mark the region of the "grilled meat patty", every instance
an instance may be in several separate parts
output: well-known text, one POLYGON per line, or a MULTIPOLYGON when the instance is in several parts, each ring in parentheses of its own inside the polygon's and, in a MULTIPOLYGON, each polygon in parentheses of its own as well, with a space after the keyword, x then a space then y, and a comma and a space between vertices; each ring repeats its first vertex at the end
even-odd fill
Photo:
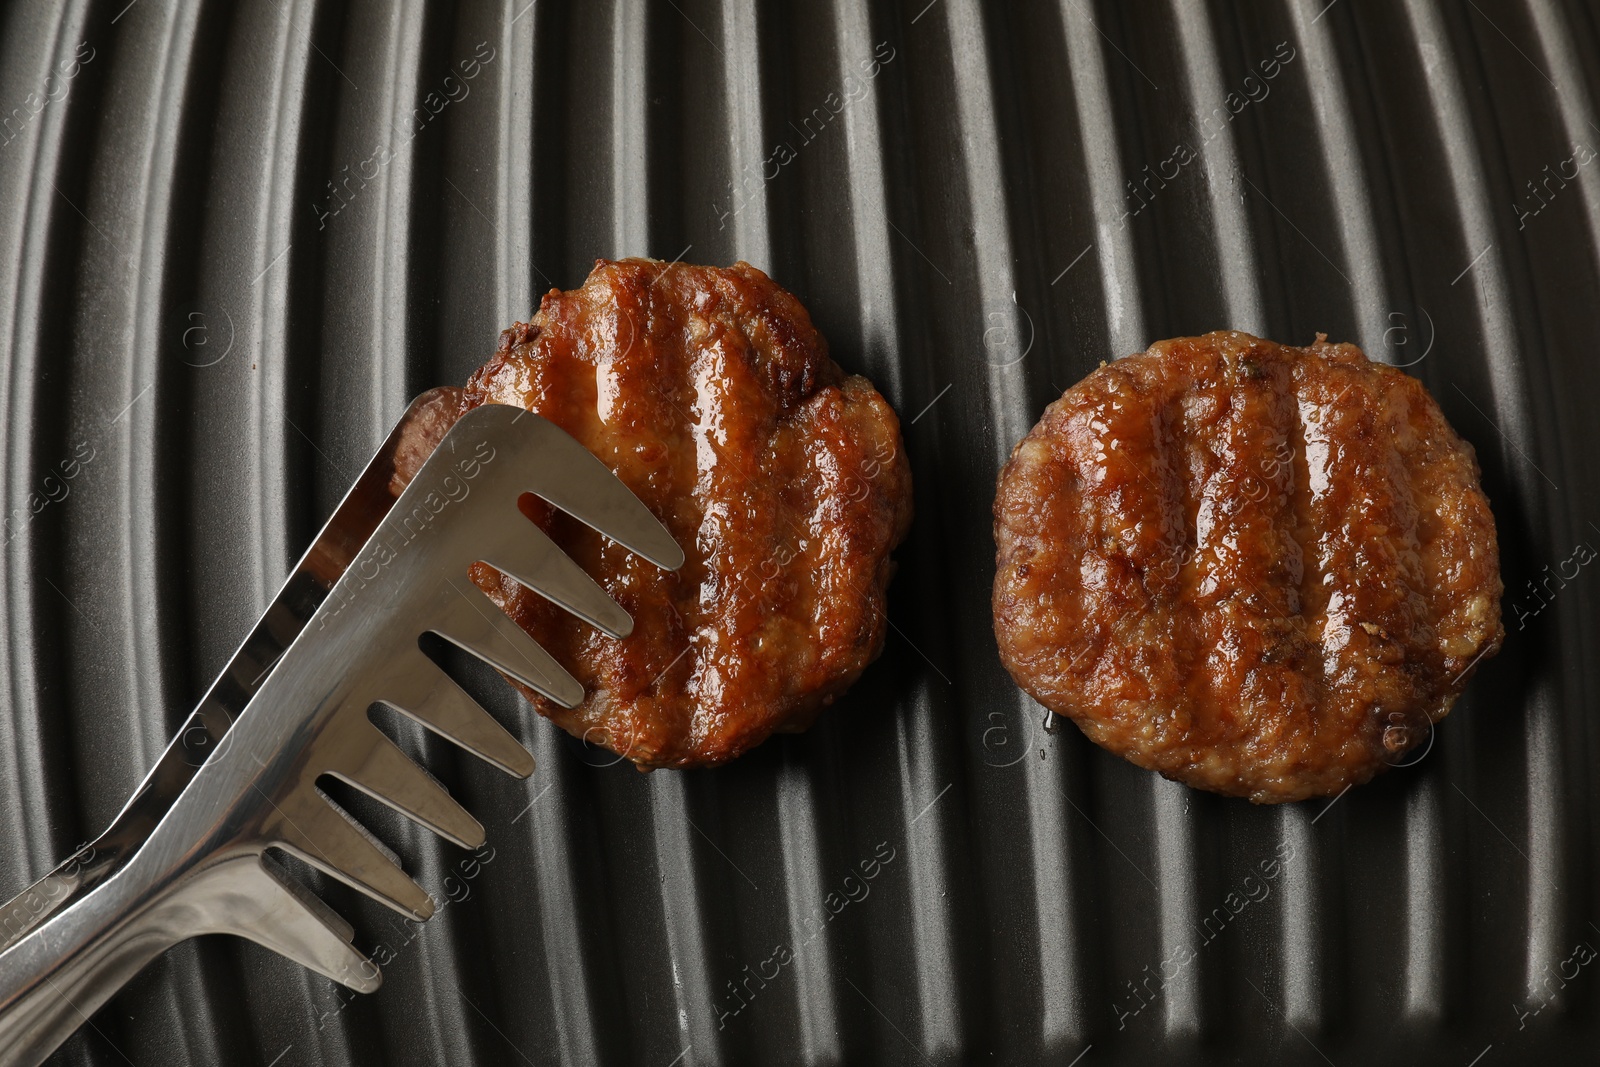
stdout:
POLYGON ((679 572, 664 572, 530 496, 523 509, 633 617, 633 633, 620 642, 590 628, 486 565, 476 565, 472 579, 586 687, 582 705, 568 710, 524 689, 537 710, 579 738, 611 749, 644 768, 710 766, 738 756, 776 731, 800 732, 878 656, 884 643, 891 549, 905 536, 911 517, 911 480, 895 414, 868 380, 842 372, 799 301, 747 263, 724 269, 634 259, 599 263, 581 289, 546 294, 534 320, 503 332, 496 355, 470 378, 459 410, 491 402, 519 406, 553 420, 608 464, 670 530, 688 556, 679 572))
POLYGON ((1005 464, 994 508, 998 559, 992 606, 1002 659, 1017 682, 1048 708, 1071 717, 1093 741, 1131 761, 1192 786, 1267 804, 1337 793, 1405 757, 1447 712, 1480 661, 1498 650, 1503 637, 1496 532, 1472 447, 1455 434, 1422 384, 1397 369, 1370 362, 1353 344, 1283 346, 1234 331, 1169 340, 1091 373, 1051 405, 1005 464))

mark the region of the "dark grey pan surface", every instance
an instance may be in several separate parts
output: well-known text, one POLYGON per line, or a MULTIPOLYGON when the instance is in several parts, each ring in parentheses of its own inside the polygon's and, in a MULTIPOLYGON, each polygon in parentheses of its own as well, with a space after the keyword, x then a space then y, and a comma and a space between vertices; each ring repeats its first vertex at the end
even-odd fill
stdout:
POLYGON ((1591 1063, 1600 1036, 1595 851, 1598 568, 1596 402, 1600 397, 1600 22, 1579 2, 1288 0, 1255 3, 921 0, 559 2, 12 2, 0 22, 0 501, 5 509, 0 670, 0 896, 13 893, 107 823, 412 394, 461 381, 550 286, 576 286, 598 255, 756 263, 804 299, 844 367, 870 375, 901 413, 917 479, 917 520, 891 591, 893 630, 884 657, 817 726, 714 772, 640 774, 569 742, 490 677, 473 680, 541 763, 523 784, 411 733, 404 738, 487 824, 491 846, 476 860, 367 805, 359 809, 446 906, 421 928, 327 886, 387 975, 381 993, 359 999, 250 945, 211 938, 172 952, 80 1032, 58 1058, 69 1064, 935 1063, 1591 1063), (1192 792, 1126 765, 1044 718, 1001 669, 990 627, 991 501, 998 464, 1048 401, 1097 364, 1167 337, 1224 326, 1303 344, 1320 330, 1411 368, 1477 450, 1500 527, 1508 636, 1417 764, 1328 802, 1269 809, 1192 792))

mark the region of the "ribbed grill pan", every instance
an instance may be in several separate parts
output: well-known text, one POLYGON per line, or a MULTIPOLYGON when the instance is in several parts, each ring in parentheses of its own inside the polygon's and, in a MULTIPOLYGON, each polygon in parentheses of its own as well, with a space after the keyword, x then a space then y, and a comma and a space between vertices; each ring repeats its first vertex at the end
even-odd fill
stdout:
POLYGON ((111 0, 8 5, 0 32, 0 498, 8 518, 0 579, 0 896, 14 893, 110 819, 411 394, 467 375, 547 288, 578 285, 597 255, 755 263, 802 297, 846 368, 870 375, 901 413, 918 484, 917 522, 892 589, 887 653, 809 735, 778 740, 718 772, 638 774, 577 748, 489 677, 478 686, 540 759, 534 778, 516 784, 411 732, 402 736, 487 824, 491 845, 476 859, 363 807, 445 907, 421 928, 325 887, 386 971, 381 993, 360 1000, 250 945, 207 939, 170 954, 72 1039, 57 1062, 93 1064, 908 1063, 1521 1063, 1592 1057, 1597 1039, 1595 840, 1596 572, 1570 561, 1600 540, 1594 411, 1600 312, 1600 44, 1595 7, 1574 2, 934 0, 690 0, 449 4, 432 0, 111 0), (1501 531, 1508 640, 1440 729, 1428 757, 1337 800, 1267 810, 1184 790, 1102 753, 1020 694, 999 664, 990 627, 991 501, 998 464, 1047 402, 1097 364, 1165 337, 1228 326, 1302 344, 1319 331, 1411 368, 1477 449, 1501 531))

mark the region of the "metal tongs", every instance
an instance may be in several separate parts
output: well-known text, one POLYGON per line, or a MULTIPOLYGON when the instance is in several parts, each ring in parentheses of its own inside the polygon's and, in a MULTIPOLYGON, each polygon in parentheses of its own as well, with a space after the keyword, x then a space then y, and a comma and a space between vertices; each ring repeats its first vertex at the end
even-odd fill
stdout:
POLYGON ((668 532, 604 464, 551 422, 516 408, 486 404, 458 420, 397 499, 389 487, 403 427, 429 400, 415 400, 145 780, 106 832, 0 909, 0 1064, 38 1064, 148 963, 183 939, 210 932, 242 935, 360 993, 379 988, 379 968, 353 945, 353 927, 263 853, 277 847, 418 921, 432 916, 433 900, 400 867, 394 855, 315 785, 331 775, 382 801, 456 844, 473 849, 485 840, 482 826, 368 718, 372 705, 386 704, 507 772, 525 778, 535 769, 528 751, 422 652, 417 639, 431 631, 566 708, 582 701, 584 689, 466 577, 469 564, 481 560, 615 638, 628 635, 632 618, 518 510, 518 497, 530 492, 664 569, 677 569, 685 557, 668 532))

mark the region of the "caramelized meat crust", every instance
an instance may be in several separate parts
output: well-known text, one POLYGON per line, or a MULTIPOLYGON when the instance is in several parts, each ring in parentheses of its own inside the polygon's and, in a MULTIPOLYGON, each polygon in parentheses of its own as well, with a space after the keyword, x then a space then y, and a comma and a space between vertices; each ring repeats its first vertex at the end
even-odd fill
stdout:
POLYGON ((530 496, 524 510, 634 618, 633 633, 618 642, 585 625, 483 564, 472 579, 586 687, 583 703, 570 711, 524 689, 538 711, 580 738, 609 748, 644 768, 710 766, 734 758, 778 731, 801 732, 882 650, 891 549, 905 536, 911 517, 911 481, 895 414, 867 379, 842 373, 800 302, 747 263, 721 269, 638 259, 599 263, 581 289, 546 294, 533 322, 504 331, 497 353, 467 384, 461 410, 489 402, 520 406, 551 419, 606 462, 670 530, 688 557, 679 572, 664 572, 530 496))
POLYGON ((1353 344, 1283 346, 1235 331, 1169 340, 1091 373, 1052 404, 1005 464, 994 508, 998 563, 992 603, 1002 659, 1017 682, 1048 708, 1071 717, 1093 741, 1133 762, 1195 787, 1269 804, 1331 794, 1367 780, 1427 739, 1482 660, 1498 651, 1503 638, 1496 530, 1471 446, 1458 437, 1422 384, 1397 369, 1370 362, 1353 344))
POLYGON ((400 427, 392 460, 392 471, 388 489, 397 499, 458 419, 461 412, 463 391, 458 387, 446 386, 433 388, 422 394, 408 411, 400 427))

